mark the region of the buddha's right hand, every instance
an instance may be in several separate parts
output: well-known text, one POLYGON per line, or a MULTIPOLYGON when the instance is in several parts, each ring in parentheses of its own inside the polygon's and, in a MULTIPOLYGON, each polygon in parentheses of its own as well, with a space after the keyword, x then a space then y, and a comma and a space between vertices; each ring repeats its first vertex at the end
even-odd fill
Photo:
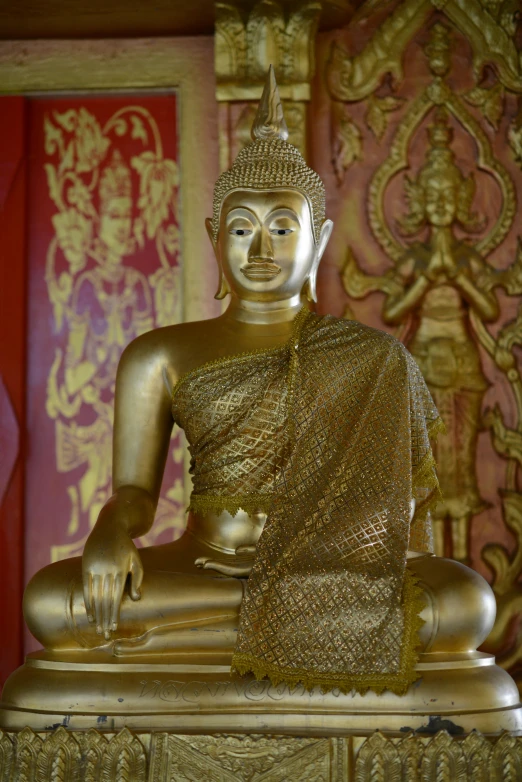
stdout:
POLYGON ((95 623, 97 633, 103 634, 106 640, 110 640, 111 634, 117 630, 121 603, 128 575, 130 578, 129 592, 132 600, 140 600, 140 588, 143 577, 143 568, 140 556, 127 530, 118 524, 104 525, 98 523, 92 531, 86 543, 82 559, 83 587, 86 611, 89 621, 95 623))

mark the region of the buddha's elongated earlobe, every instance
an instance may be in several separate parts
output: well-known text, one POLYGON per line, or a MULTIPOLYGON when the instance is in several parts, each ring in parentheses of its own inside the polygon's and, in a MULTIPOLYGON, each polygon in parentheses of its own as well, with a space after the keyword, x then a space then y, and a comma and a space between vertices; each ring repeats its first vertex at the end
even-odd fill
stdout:
POLYGON ((316 255, 309 276, 305 282, 302 289, 302 295, 311 303, 317 303, 317 274, 319 265, 325 250, 333 229, 333 222, 328 219, 323 222, 319 238, 316 247, 316 255))
POLYGON ((231 291, 227 281, 224 275, 219 256, 218 248, 213 229, 212 219, 208 218, 205 221, 205 226, 209 237, 213 247, 218 267, 220 278, 219 287, 214 297, 215 299, 220 300, 224 299, 231 291))
POLYGON ((301 295, 305 297, 308 302, 313 303, 317 303, 316 282, 315 276, 310 275, 305 282, 301 291, 301 295))
POLYGON ((231 291, 227 281, 221 269, 220 270, 220 283, 219 288, 214 297, 215 299, 220 300, 224 299, 227 295, 231 293, 231 291))

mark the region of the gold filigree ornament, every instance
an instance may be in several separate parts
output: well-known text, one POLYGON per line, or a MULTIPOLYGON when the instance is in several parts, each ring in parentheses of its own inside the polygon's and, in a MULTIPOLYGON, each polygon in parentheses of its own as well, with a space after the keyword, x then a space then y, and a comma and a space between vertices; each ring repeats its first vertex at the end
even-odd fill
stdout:
POLYGON ((485 172, 494 179, 500 190, 502 197, 502 205, 497 219, 490 229, 476 244, 477 251, 486 256, 501 243, 512 227, 516 208, 516 196, 512 180, 506 169, 494 155, 488 138, 479 124, 467 110, 463 102, 440 77, 435 77, 433 81, 419 96, 413 103, 402 120, 391 145, 389 155, 381 166, 377 168, 371 182, 369 192, 369 222, 374 235, 385 252, 393 261, 398 262, 404 254, 406 246, 398 240, 388 221, 387 215, 384 207, 386 190, 394 177, 402 171, 409 168, 409 150, 412 138, 428 115, 438 107, 443 107, 475 141, 478 153, 477 168, 485 172))
MULTIPOLYGON (((66 350, 57 348, 48 378, 46 410, 55 423, 57 469, 64 474, 83 467, 83 476, 67 488, 72 507, 67 533, 72 542, 51 547, 53 561, 79 553, 102 505, 111 493, 110 480, 114 376, 121 352, 133 338, 155 327, 181 321, 181 282, 179 260, 178 190, 179 176, 177 163, 164 155, 160 131, 152 114, 143 106, 129 105, 119 110, 102 126, 86 107, 53 112, 44 119, 45 151, 49 159, 45 164, 49 194, 57 210, 51 219, 55 234, 47 251, 45 279, 58 333, 66 330, 66 350), (132 255, 147 242, 154 242, 159 265, 148 276, 132 266, 132 255), (122 140, 136 152, 127 162, 119 146, 122 140), (136 173, 140 183, 137 198, 133 192, 136 173), (87 410, 92 423, 83 424, 87 410)), ((169 524, 180 525, 182 510, 179 486, 172 486, 169 497, 161 499, 160 515, 170 518, 169 524)), ((180 448, 175 449, 175 458, 181 462, 180 448)))
MULTIPOLYGON (((353 55, 333 42, 325 72, 327 89, 333 101, 351 103, 368 99, 366 122, 378 139, 385 131, 388 113, 397 109, 396 98, 392 93, 377 98, 374 93, 382 84, 384 78, 388 73, 396 85, 403 79, 403 55, 406 47, 428 22, 435 10, 448 19, 469 42, 473 51, 475 77, 479 76, 486 65, 492 65, 499 83, 488 89, 477 86, 464 97, 472 105, 480 107, 489 123, 497 130, 504 97, 504 89, 516 93, 522 93, 522 56, 517 49, 515 38, 518 9, 516 0, 508 0, 496 6, 472 0, 403 0, 382 22, 361 51, 353 55)), ((431 41, 425 49, 433 75, 444 77, 450 68, 449 51, 443 25, 438 23, 433 26, 431 41)), ((510 132, 510 144, 518 145, 519 124, 510 132)), ((339 168, 334 150, 334 167, 339 168)), ((334 135, 333 146, 339 143, 334 135)), ((337 110, 334 106, 334 124, 337 110)), ((338 181, 342 180, 336 170, 338 181)))
POLYGON ((439 782, 466 782, 467 778, 466 767, 466 761, 464 753, 459 742, 454 741, 446 731, 440 731, 429 743, 424 753, 421 767, 423 780, 435 779, 439 782))
POLYGON ((368 779, 387 780, 387 782, 401 782, 401 760, 396 745, 377 731, 365 742, 358 755, 355 772, 355 782, 364 782, 368 779))
POLYGON ((485 257, 500 244, 512 227, 516 203, 514 185, 508 172, 494 156, 490 142, 485 132, 444 78, 450 67, 450 30, 436 22, 424 51, 434 78, 408 108, 391 142, 389 155, 374 172, 369 188, 368 211, 370 226, 377 240, 395 266, 380 276, 370 275, 360 269, 352 249, 348 247, 342 275, 345 290, 352 298, 360 299, 375 291, 386 293, 383 311, 384 320, 397 326, 396 336, 405 341, 419 364, 448 430, 437 447, 441 486, 445 499, 437 509, 434 528, 436 553, 444 553, 446 518, 451 520, 452 557, 468 562, 471 518, 487 506, 480 496, 476 473, 476 444, 480 421, 481 401, 487 385, 476 344, 470 337, 458 344, 449 334, 449 322, 459 332, 470 333, 465 323, 472 313, 481 321, 495 320, 498 315, 498 303, 493 288, 502 282, 485 257), (498 216, 484 232, 485 220, 471 212, 476 188, 473 173, 466 176, 456 164, 452 147, 454 124, 474 140, 478 151, 477 169, 492 179, 502 195, 498 216), (416 176, 403 178, 408 211, 405 217, 392 219, 385 206, 388 187, 408 166, 412 141, 430 120, 426 158, 416 176), (469 235, 482 234, 472 243, 464 243, 454 235, 454 224, 469 235), (410 242, 426 225, 429 230, 428 243, 410 242), (456 408, 462 411, 460 424, 455 417, 456 408), (411 317, 416 306, 417 322, 411 317), (461 280, 465 268, 467 277, 461 280))
POLYGON ((363 49, 352 57, 335 42, 332 46, 326 72, 327 87, 332 98, 339 101, 354 102, 367 98, 379 87, 384 76, 389 73, 397 83, 402 79, 403 71, 402 60, 405 47, 422 28, 436 9, 450 20, 459 32, 468 39, 473 49, 475 74, 479 74, 485 65, 490 64, 494 66, 499 80, 506 89, 518 93, 522 92, 522 55, 517 50, 515 42, 517 3, 502 3, 503 8, 494 10, 477 0, 404 0, 389 14, 363 49))
POLYGON ((346 172, 354 163, 363 159, 362 144, 362 135, 359 128, 351 116, 346 106, 340 103, 334 105, 332 113, 332 163, 338 185, 342 184, 346 172))
MULTIPOLYGON (((513 429, 505 424, 503 413, 498 405, 485 411, 482 422, 490 431, 494 449, 506 462, 504 487, 500 491, 504 521, 516 540, 516 548, 510 553, 504 545, 493 543, 487 544, 482 551, 482 557, 493 573, 493 587, 497 600, 497 618, 493 629, 486 643, 488 648, 500 652, 499 663, 508 670, 522 662, 522 648, 520 643, 522 632, 520 617, 522 613, 522 585, 519 580, 522 569, 522 494, 519 490, 519 478, 522 465, 522 378, 515 351, 522 343, 522 307, 519 307, 517 317, 503 326, 495 340, 481 320, 473 316, 472 323, 481 344, 504 374, 511 390, 516 412, 513 429)), ((500 280, 511 272, 512 268, 499 275, 500 280)), ((520 253, 513 266, 520 266, 520 253)))
MULTIPOLYGON (((497 621, 487 641, 487 647, 500 653, 498 662, 507 669, 518 666, 522 660, 522 648, 520 642, 522 635, 520 617, 522 613, 522 585, 519 580, 522 569, 522 494, 519 490, 520 471, 522 467, 522 377, 518 363, 516 351, 522 343, 522 306, 518 307, 517 317, 503 325, 494 338, 480 318, 472 317, 472 325, 481 344, 504 375, 512 394, 515 411, 514 423, 511 428, 506 425, 503 412, 498 404, 484 412, 483 423, 490 432, 494 449, 506 462, 504 485, 500 492, 504 522, 515 538, 516 544, 515 550, 511 552, 503 545, 493 543, 487 544, 482 551, 482 557, 493 573, 493 587, 497 600, 497 621)), ((490 276, 489 286, 502 286, 509 295, 522 295, 522 243, 520 239, 514 261, 508 268, 490 276)))
POLYGON ((93 730, 70 733, 60 726, 56 731, 38 734, 27 728, 17 735, 0 732, 0 747, 8 743, 12 749, 5 762, 0 754, 0 780, 7 782, 138 782, 282 782, 288 780, 303 782, 340 782, 353 779, 357 782, 468 782, 518 782, 522 773, 522 739, 505 732, 499 736, 486 737, 474 731, 465 740, 441 730, 433 738, 411 734, 403 738, 389 738, 377 731, 370 736, 310 738, 263 735, 179 735, 162 732, 140 733, 139 738, 126 729, 117 734, 93 730))

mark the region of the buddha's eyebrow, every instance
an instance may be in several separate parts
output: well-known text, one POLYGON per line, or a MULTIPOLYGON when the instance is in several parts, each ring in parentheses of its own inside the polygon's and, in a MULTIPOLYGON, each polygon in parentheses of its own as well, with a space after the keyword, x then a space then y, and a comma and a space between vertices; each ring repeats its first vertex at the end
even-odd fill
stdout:
POLYGON ((226 220, 228 221, 237 217, 245 217, 251 220, 251 221, 256 220, 255 214, 250 210, 246 207, 241 206, 232 208, 226 215, 226 220))
POLYGON ((291 209, 287 207, 278 207, 271 211, 266 218, 266 220, 270 220, 279 217, 287 217, 300 225, 299 216, 291 209))

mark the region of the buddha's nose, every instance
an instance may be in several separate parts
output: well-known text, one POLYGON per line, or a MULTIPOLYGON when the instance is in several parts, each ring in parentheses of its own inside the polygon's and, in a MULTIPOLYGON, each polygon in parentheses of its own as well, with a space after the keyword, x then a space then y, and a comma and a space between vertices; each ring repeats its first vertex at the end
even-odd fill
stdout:
POLYGON ((257 238, 257 242, 252 243, 251 248, 251 253, 249 261, 253 263, 258 262, 262 262, 268 260, 273 260, 273 250, 272 243, 269 231, 262 227, 257 238))

